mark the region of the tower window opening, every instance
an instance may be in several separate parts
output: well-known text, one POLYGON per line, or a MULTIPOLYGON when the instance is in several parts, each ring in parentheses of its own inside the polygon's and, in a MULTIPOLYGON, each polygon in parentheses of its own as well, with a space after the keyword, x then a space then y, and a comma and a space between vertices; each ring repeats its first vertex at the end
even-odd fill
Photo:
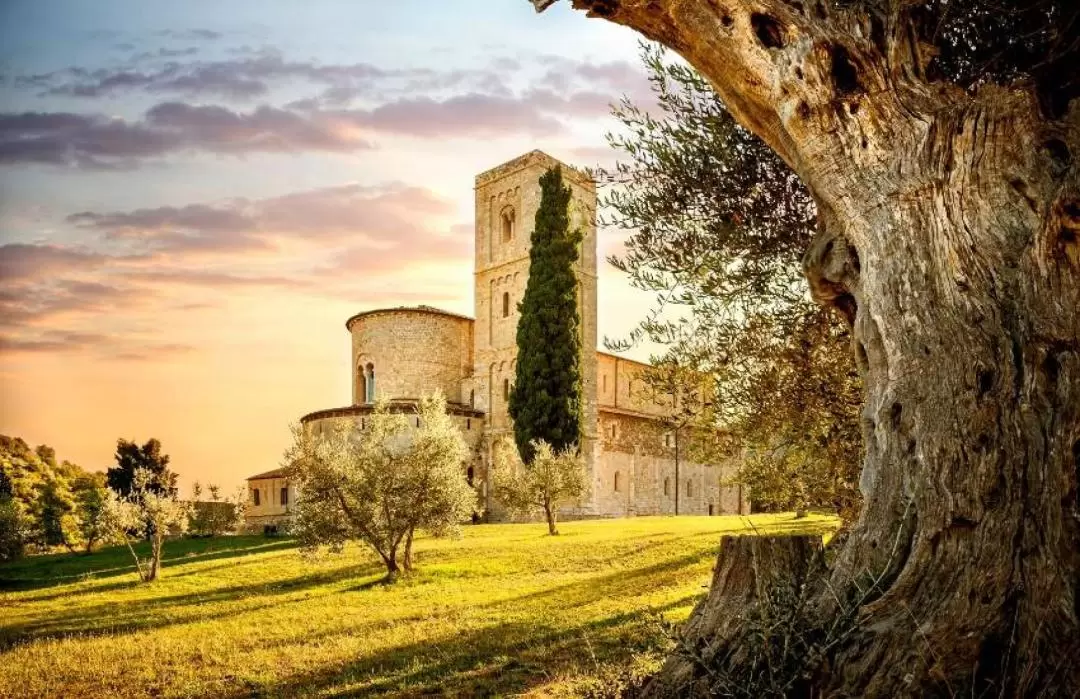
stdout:
POLYGON ((688 480, 686 484, 686 495, 689 497, 693 495, 693 493, 692 482, 688 480))
POLYGON ((670 479, 665 477, 663 484, 663 493, 666 497, 670 495, 670 479))
POLYGON ((503 209, 501 216, 502 236, 502 242, 508 242, 513 239, 515 230, 515 214, 512 208, 503 209))
POLYGON ((260 490, 256 488, 252 490, 253 503, 256 507, 260 506, 260 490))
POLYGON ((471 430, 471 418, 467 418, 466 424, 466 428, 467 430, 471 430))
POLYGON ((374 366, 371 362, 366 365, 365 395, 365 403, 373 403, 375 400, 375 371, 374 366))
POLYGON ((467 470, 467 483, 471 488, 474 484, 474 469, 471 465, 467 470))
POLYGON ((470 391, 469 398, 469 403, 470 407, 475 407, 475 389, 471 389, 470 391))
POLYGON ((502 317, 506 318, 509 316, 510 304, 509 292, 504 292, 502 296, 502 317))
POLYGON ((509 379, 504 379, 503 384, 503 399, 508 401, 510 392, 510 384, 509 379))
POLYGON ((614 491, 619 493, 620 489, 620 474, 617 470, 614 475, 614 491))

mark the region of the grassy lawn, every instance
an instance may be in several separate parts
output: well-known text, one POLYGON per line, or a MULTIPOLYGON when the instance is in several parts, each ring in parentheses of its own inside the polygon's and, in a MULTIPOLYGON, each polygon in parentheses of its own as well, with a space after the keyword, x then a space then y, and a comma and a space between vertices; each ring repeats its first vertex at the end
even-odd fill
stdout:
POLYGON ((349 547, 343 555, 307 560, 287 538, 235 537, 169 542, 161 580, 150 585, 138 584, 125 549, 108 549, 87 557, 60 555, 36 557, 0 567, 0 696, 366 696, 370 695, 565 696, 578 694, 590 677, 657 655, 664 640, 649 617, 658 613, 675 622, 684 619, 707 588, 720 534, 742 532, 783 533, 830 531, 835 521, 817 515, 798 521, 788 514, 745 517, 661 517, 560 523, 561 537, 547 537, 545 524, 469 526, 460 540, 421 539, 416 546, 419 570, 394 586, 380 586, 381 567, 363 548, 349 547))

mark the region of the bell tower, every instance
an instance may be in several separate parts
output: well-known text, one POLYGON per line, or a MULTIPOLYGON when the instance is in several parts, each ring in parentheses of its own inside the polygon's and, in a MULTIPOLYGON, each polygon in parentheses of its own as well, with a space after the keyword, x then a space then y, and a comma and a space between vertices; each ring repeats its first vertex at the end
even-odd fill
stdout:
POLYGON ((597 309, 596 204, 595 183, 586 175, 537 149, 480 174, 475 177, 475 311, 474 340, 476 407, 487 412, 486 429, 493 438, 509 432, 508 396, 516 371, 518 305, 523 297, 528 279, 531 234, 540 200, 539 180, 546 170, 556 165, 560 165, 564 185, 571 187, 570 226, 581 230, 583 235, 577 267, 579 310, 581 322, 581 362, 583 386, 583 450, 591 465, 597 421, 596 387, 597 309))

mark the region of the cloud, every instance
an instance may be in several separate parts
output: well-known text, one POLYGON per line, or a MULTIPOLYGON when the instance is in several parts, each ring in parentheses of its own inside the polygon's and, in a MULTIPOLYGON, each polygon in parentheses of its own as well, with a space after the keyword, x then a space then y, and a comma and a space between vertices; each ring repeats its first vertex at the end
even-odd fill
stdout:
POLYGON ((148 253, 161 252, 176 254, 207 253, 227 254, 274 250, 280 240, 335 242, 344 240, 363 241, 376 249, 391 247, 399 241, 422 242, 431 236, 431 225, 455 212, 452 204, 424 188, 394 183, 375 186, 352 184, 306 190, 258 200, 238 198, 216 203, 206 203, 106 212, 83 211, 69 215, 66 221, 82 229, 99 231, 108 240, 137 244, 148 253))
POLYGON ((409 278, 409 269, 465 268, 472 251, 473 225, 453 222, 457 206, 426 189, 398 183, 373 186, 350 184, 295 192, 263 199, 242 199, 115 211, 73 213, 67 221, 82 231, 84 240, 104 249, 124 247, 129 254, 117 255, 55 245, 15 244, 0 246, 4 283, 0 290, 0 355, 85 352, 106 360, 137 361, 182 354, 191 348, 129 341, 131 321, 146 317, 171 317, 178 312, 219 308, 222 301, 241 293, 270 291, 324 298, 358 298, 369 304, 458 301, 467 284, 467 274, 456 284, 440 275, 418 276, 403 287, 388 281, 409 278), (263 251, 258 257, 250 254, 251 248, 263 251))
MULTIPOLYGON (((337 64, 323 64, 307 61, 289 61, 276 51, 262 50, 252 55, 227 60, 179 62, 172 59, 151 69, 137 70, 133 68, 101 69, 91 71, 78 67, 16 78, 16 86, 40 89, 42 94, 94 98, 137 89, 153 93, 175 93, 189 97, 215 96, 239 100, 247 100, 267 94, 273 84, 295 80, 350 89, 374 85, 375 81, 389 78, 425 76, 433 72, 425 70, 409 69, 386 70, 367 63, 337 64)), ((198 49, 191 47, 182 49, 161 48, 153 52, 144 52, 133 56, 132 62, 138 64, 163 59, 188 57, 196 54, 198 49)))
POLYGON ((95 352, 100 358, 124 361, 134 361, 157 360, 194 352, 197 348, 191 345, 179 343, 138 343, 124 340, 120 337, 99 333, 50 330, 34 336, 26 337, 0 335, 0 355, 22 355, 95 352))
POLYGON ((7 284, 29 278, 37 278, 75 270, 83 270, 98 266, 105 260, 106 256, 96 253, 54 245, 41 245, 12 243, 0 246, 0 282, 7 284))
POLYGON ((12 328, 38 325, 56 320, 59 316, 111 313, 152 301, 156 295, 150 290, 132 288, 128 285, 116 285, 95 280, 43 278, 6 287, 0 295, 0 326, 12 328))
POLYGON ((128 272, 124 276, 129 280, 172 285, 201 286, 214 288, 252 286, 264 286, 284 288, 303 288, 311 286, 311 282, 305 279, 276 276, 248 276, 228 273, 191 270, 165 270, 161 271, 128 272))
POLYGON ((151 108, 140 122, 130 122, 123 119, 72 113, 25 112, 0 114, 0 164, 37 163, 99 169, 136 166, 139 160, 185 151, 204 151, 237 155, 250 153, 315 151, 345 153, 371 148, 371 144, 354 131, 335 121, 266 106, 244 113, 217 106, 197 106, 167 101, 151 108))
POLYGON ((170 38, 184 40, 204 40, 208 41, 215 40, 222 38, 223 34, 216 31, 203 28, 190 28, 192 29, 178 30, 168 29, 157 32, 157 35, 170 38))

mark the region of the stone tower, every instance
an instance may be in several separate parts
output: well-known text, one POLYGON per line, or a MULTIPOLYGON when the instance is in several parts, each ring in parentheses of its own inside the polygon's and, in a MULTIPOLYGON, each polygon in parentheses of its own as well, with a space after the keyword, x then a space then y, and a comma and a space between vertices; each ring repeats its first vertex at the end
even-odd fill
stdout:
POLYGON ((550 167, 560 164, 564 183, 571 187, 571 227, 581 228, 583 235, 577 273, 579 288, 579 312, 582 323, 583 428, 585 440, 581 447, 592 465, 597 425, 596 381, 597 313, 596 207, 595 185, 586 175, 540 151, 535 150, 475 176, 475 246, 474 405, 487 413, 486 428, 492 440, 509 431, 508 391, 514 380, 516 365, 517 306, 523 297, 528 278, 531 233, 540 199, 539 177, 550 167))

